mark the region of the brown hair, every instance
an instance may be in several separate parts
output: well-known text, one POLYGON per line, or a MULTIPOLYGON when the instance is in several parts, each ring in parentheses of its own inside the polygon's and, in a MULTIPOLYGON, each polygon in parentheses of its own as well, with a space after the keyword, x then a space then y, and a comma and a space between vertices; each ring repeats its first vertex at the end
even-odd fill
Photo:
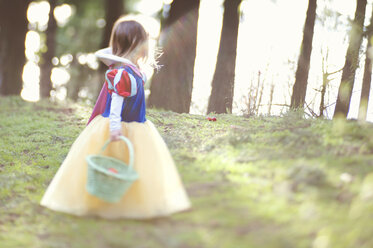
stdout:
POLYGON ((127 20, 124 18, 119 18, 115 23, 112 30, 110 42, 110 46, 112 47, 113 54, 122 57, 131 57, 136 60, 135 63, 140 59, 146 61, 148 56, 148 35, 142 25, 136 21, 132 20, 127 20))

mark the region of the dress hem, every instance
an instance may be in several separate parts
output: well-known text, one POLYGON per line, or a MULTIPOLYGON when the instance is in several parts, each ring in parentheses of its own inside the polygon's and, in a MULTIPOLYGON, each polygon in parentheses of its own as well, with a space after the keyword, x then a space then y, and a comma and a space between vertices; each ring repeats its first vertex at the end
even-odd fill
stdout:
POLYGON ((83 210, 78 210, 72 211, 71 207, 69 209, 57 206, 56 204, 46 204, 42 202, 41 201, 40 205, 49 209, 55 211, 80 217, 100 217, 100 218, 112 220, 117 219, 129 219, 140 220, 153 219, 165 217, 168 217, 176 213, 180 213, 185 212, 189 210, 191 210, 191 203, 187 206, 178 208, 173 210, 166 213, 161 213, 144 216, 144 214, 132 215, 125 215, 125 214, 118 216, 109 216, 105 214, 101 213, 87 213, 87 211, 83 210))

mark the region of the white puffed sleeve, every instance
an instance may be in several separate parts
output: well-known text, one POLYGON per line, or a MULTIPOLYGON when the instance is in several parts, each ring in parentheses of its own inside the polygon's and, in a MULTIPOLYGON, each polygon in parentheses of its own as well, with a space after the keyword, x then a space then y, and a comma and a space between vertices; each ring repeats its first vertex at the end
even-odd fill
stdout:
POLYGON ((111 96, 112 97, 111 102, 110 113, 109 117, 110 125, 110 131, 119 130, 121 130, 121 115, 124 98, 124 97, 121 96, 113 92, 111 96))

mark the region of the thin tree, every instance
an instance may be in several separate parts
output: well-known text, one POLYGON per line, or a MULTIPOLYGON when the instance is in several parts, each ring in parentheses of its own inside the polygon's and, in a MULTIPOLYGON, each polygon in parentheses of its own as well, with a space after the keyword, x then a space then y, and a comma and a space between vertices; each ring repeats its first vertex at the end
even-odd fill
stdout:
POLYGON ((366 121, 367 116, 368 104, 371 85, 372 69, 372 59, 370 53, 370 52, 372 48, 373 28, 373 12, 370 20, 370 24, 367 29, 367 34, 368 42, 365 54, 366 54, 364 71, 362 87, 360 99, 358 118, 360 120, 366 121))
POLYGON ((324 58, 323 56, 322 65, 322 86, 320 91, 321 95, 319 110, 319 114, 318 116, 319 118, 323 118, 324 116, 324 110, 326 109, 325 104, 325 97, 327 88, 330 82, 329 78, 328 78, 330 74, 329 74, 327 66, 327 62, 329 54, 329 50, 328 49, 324 58))
POLYGON ((161 108, 181 113, 184 112, 188 113, 190 108, 193 86, 194 66, 196 54, 197 26, 198 20, 199 0, 174 0, 171 5, 169 14, 162 24, 162 31, 160 39, 160 43, 163 54, 160 58, 159 63, 162 67, 153 77, 150 88, 151 92, 148 101, 149 107, 161 108))
MULTIPOLYGON (((106 0, 105 3, 105 25, 101 43, 100 48, 104 48, 109 46, 110 37, 113 25, 118 18, 126 12, 123 0, 106 0)), ((99 75, 104 75, 104 73, 107 69, 107 67, 104 63, 100 63, 99 70, 97 71, 101 74, 99 75)), ((101 87, 97 87, 94 93, 95 97, 97 97, 101 89, 101 87)))
POLYGON ((40 98, 50 98, 50 93, 53 88, 51 78, 51 74, 53 67, 51 61, 55 55, 56 47, 56 39, 57 25, 56 20, 54 16, 54 10, 57 5, 57 0, 49 0, 50 8, 49 16, 46 33, 46 42, 47 52, 43 53, 41 62, 40 67, 40 98))
POLYGON ((23 86, 22 78, 23 68, 26 60, 25 55, 25 37, 28 30, 28 22, 26 14, 30 0, 14 0, 10 1, 6 0, 0 0, 0 95, 19 95, 23 86))
POLYGON ((362 41, 363 35, 363 27, 364 23, 367 0, 357 0, 357 3, 355 15, 350 34, 349 39, 350 37, 349 45, 347 51, 344 68, 343 69, 341 82, 339 87, 337 100, 334 114, 333 118, 341 116, 346 118, 349 110, 352 91, 355 79, 355 75, 359 62, 359 52, 362 41))
MULTIPOLYGON (((328 66, 329 50, 328 47, 324 55, 323 55, 322 64, 322 82, 321 89, 316 91, 320 91, 320 96, 319 115, 316 117, 322 118, 325 116, 324 113, 328 106, 327 107, 325 99, 326 97, 327 89, 330 84, 330 83, 334 78, 332 79, 329 77, 340 72, 344 69, 343 68, 336 71, 330 72, 328 66)), ((321 53, 323 54, 323 50, 321 53)))
POLYGON ((312 44, 314 32, 317 4, 317 0, 309 0, 308 5, 307 15, 304 27, 302 44, 296 72, 296 77, 293 89, 290 106, 292 109, 303 108, 305 101, 308 79, 309 70, 310 66, 310 60, 312 49, 312 44))
POLYGON ((271 110, 273 102, 273 98, 275 85, 273 81, 272 82, 270 86, 270 94, 268 106, 268 110, 267 115, 270 116, 271 114, 271 110))
POLYGON ((106 0, 105 3, 105 26, 101 44, 101 48, 103 48, 108 47, 110 39, 112 28, 115 22, 119 17, 125 13, 125 9, 124 7, 123 0, 106 0))
POLYGON ((219 49, 215 71, 213 78, 211 95, 210 95, 207 112, 226 113, 232 111, 234 88, 234 86, 236 58, 237 42, 239 22, 239 6, 242 0, 224 0, 224 7, 223 22, 221 34, 219 49))

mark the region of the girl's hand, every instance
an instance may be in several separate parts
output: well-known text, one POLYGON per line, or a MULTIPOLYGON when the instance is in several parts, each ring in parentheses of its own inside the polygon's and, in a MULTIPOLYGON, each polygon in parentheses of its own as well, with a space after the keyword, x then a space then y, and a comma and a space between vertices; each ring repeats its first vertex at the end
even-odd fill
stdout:
POLYGON ((110 140, 113 141, 118 141, 120 136, 123 136, 122 130, 120 129, 116 130, 114 130, 110 132, 110 140))

